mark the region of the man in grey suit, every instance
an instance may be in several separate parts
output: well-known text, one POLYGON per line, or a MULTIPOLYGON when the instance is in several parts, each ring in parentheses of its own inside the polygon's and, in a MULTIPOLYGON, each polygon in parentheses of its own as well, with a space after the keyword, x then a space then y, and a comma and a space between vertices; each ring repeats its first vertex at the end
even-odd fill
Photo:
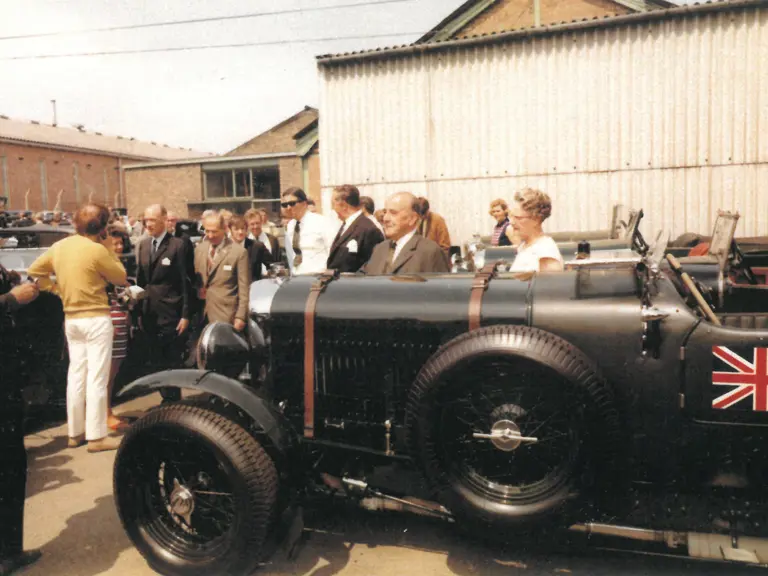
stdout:
POLYGON ((390 196, 386 201, 383 227, 388 240, 378 244, 374 249, 370 259, 364 267, 364 272, 368 275, 437 273, 450 271, 450 265, 445 253, 438 244, 416 233, 420 219, 414 205, 417 199, 412 193, 401 192, 390 196))
POLYGON ((204 309, 206 323, 219 321, 233 324, 236 330, 241 331, 245 328, 248 311, 249 288, 251 280, 251 276, 248 254, 244 247, 235 243, 226 236, 226 227, 223 215, 214 212, 203 220, 206 238, 195 249, 195 268, 200 298, 206 300, 204 309))

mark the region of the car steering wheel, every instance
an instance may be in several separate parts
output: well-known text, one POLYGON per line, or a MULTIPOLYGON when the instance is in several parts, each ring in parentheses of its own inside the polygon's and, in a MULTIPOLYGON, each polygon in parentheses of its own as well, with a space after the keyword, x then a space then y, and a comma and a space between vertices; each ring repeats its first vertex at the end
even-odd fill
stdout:
POLYGON ((737 267, 747 280, 750 285, 757 285, 759 282, 751 267, 746 262, 744 255, 735 239, 733 239, 731 247, 731 251, 734 256, 732 266, 736 268, 737 267))

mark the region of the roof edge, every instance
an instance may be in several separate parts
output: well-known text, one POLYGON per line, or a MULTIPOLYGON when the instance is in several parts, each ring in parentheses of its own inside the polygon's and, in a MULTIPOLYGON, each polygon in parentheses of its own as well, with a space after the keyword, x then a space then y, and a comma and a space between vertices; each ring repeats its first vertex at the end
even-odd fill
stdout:
POLYGON ((434 41, 446 40, 467 25, 470 21, 478 16, 487 9, 500 0, 469 0, 450 13, 450 14, 415 42, 416 44, 434 41))
POLYGON ((202 165, 207 164, 236 162, 243 161, 273 159, 295 157, 299 154, 295 152, 271 153, 241 156, 228 156, 206 157, 197 158, 174 161, 160 161, 141 163, 122 166, 122 170, 147 169, 194 165, 198 164, 202 165))
POLYGON ((155 161, 153 160, 163 161, 155 157, 131 155, 107 150, 76 146, 71 146, 40 141, 32 140, 20 139, 7 136, 0 136, 0 143, 7 143, 16 145, 78 153, 85 153, 97 156, 102 156, 112 158, 116 158, 141 161, 155 161))
POLYGON ((231 154, 237 150, 272 131, 284 126, 297 118, 302 114, 308 112, 314 112, 319 115, 319 110, 306 104, 300 111, 274 125, 271 126, 262 132, 248 139, 232 149, 227 151, 224 155, 231 154))
POLYGON ((518 29, 502 32, 473 36, 450 40, 375 49, 351 53, 320 55, 315 58, 319 67, 329 67, 353 62, 375 60, 403 56, 420 55, 455 48, 500 43, 512 40, 548 36, 574 31, 588 30, 661 20, 673 17, 731 11, 753 7, 768 7, 768 0, 726 0, 718 3, 708 0, 705 4, 679 6, 674 8, 622 15, 580 20, 544 26, 518 29))

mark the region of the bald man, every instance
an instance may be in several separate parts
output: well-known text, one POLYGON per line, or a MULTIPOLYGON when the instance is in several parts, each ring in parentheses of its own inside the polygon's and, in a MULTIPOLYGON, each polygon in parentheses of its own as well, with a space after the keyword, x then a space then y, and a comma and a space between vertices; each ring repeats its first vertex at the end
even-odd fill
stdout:
POLYGON ((450 266, 447 256, 437 243, 420 235, 416 234, 420 219, 416 209, 416 196, 407 192, 399 192, 386 199, 385 206, 383 228, 388 241, 382 242, 375 247, 370 259, 363 269, 366 274, 371 275, 435 273, 450 272, 450 266))
MULTIPOLYGON (((145 296, 142 301, 141 316, 142 327, 148 347, 149 362, 155 371, 180 367, 182 363, 190 315, 190 297, 191 291, 188 250, 185 242, 169 233, 167 223, 168 211, 162 205, 156 204, 148 207, 143 216, 148 235, 140 245, 137 267, 137 284, 145 290, 145 296)), ((180 390, 172 388, 160 390, 164 401, 180 400, 180 390)))

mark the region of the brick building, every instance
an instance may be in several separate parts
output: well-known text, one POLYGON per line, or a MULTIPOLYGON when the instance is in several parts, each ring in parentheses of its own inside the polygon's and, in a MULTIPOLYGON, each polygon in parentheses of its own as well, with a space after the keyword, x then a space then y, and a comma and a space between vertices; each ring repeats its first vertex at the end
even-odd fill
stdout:
POLYGON ((320 189, 318 127, 318 110, 310 107, 306 107, 298 113, 222 156, 204 159, 146 163, 124 166, 127 204, 130 215, 139 215, 151 202, 162 201, 168 209, 185 216, 198 217, 205 209, 227 209, 241 214, 252 207, 266 208, 274 221, 278 219, 280 191, 292 186, 299 186, 320 204, 320 189))
POLYGON ((201 152, 165 146, 118 136, 107 136, 97 132, 88 132, 81 128, 70 128, 15 120, 0 115, 0 197, 7 198, 7 207, 12 210, 53 210, 72 211, 80 204, 90 199, 116 207, 125 207, 125 184, 121 174, 121 168, 132 163, 152 160, 175 160, 202 156, 201 152))
POLYGON ((468 36, 488 34, 509 30, 572 21, 643 12, 651 10, 673 8, 678 4, 665 0, 468 0, 417 41, 423 43, 447 40, 468 36))

